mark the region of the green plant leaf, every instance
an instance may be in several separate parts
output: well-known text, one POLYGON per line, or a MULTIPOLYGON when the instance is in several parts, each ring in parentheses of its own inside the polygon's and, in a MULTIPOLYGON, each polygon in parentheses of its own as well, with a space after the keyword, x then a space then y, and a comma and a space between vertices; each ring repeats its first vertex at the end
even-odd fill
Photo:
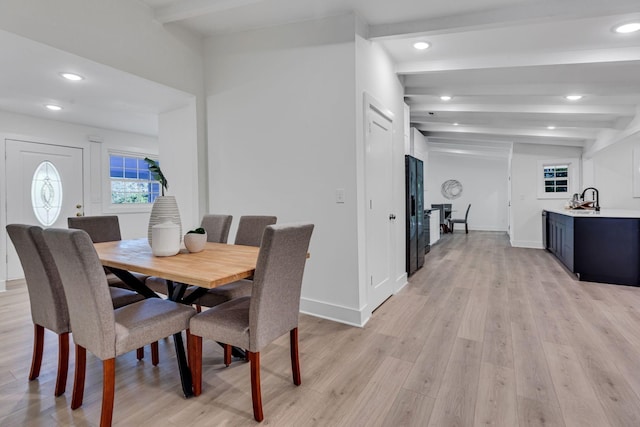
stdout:
POLYGON ((168 182, 166 178, 162 172, 159 165, 155 160, 145 157, 144 160, 149 166, 149 170, 154 180, 160 182, 162 189, 162 195, 163 197, 166 189, 168 189, 168 182))

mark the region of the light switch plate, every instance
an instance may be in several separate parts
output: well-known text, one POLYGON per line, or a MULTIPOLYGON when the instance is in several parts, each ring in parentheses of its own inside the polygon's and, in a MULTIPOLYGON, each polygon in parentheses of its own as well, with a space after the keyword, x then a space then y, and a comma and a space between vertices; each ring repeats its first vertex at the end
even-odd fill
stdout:
POLYGON ((341 188, 337 188, 336 191, 335 197, 336 199, 336 203, 345 203, 345 190, 341 188))

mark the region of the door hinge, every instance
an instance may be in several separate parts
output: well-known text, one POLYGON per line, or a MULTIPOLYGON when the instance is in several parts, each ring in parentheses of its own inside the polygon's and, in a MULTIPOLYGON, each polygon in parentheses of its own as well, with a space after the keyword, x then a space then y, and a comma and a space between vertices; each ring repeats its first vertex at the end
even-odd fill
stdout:
POLYGON ((370 209, 372 209, 372 201, 370 198, 370 209))
POLYGON ((370 279, 370 286, 373 286, 373 277, 371 274, 370 279))

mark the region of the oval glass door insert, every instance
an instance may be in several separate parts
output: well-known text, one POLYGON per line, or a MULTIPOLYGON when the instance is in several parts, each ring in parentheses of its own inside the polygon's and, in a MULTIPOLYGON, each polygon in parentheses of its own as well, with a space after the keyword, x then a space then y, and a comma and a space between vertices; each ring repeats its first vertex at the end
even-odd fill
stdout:
POLYGON ((31 188, 31 198, 33 210, 36 217, 42 225, 47 227, 53 225, 57 219, 61 211, 63 192, 61 177, 55 166, 50 161, 43 161, 36 169, 33 176, 31 188))

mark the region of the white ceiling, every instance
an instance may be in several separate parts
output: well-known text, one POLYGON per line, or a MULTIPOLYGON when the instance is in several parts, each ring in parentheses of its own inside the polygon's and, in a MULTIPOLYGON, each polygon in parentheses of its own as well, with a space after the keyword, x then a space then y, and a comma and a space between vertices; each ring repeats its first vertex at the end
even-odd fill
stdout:
MULTIPOLYGON (((353 12, 369 24, 369 37, 389 52, 404 83, 413 125, 427 135, 434 149, 447 152, 505 156, 511 142, 557 144, 590 147, 595 141, 629 134, 629 127, 640 127, 635 120, 640 102, 640 33, 621 35, 610 30, 616 24, 640 19, 640 0, 185 0, 130 0, 145 2, 159 23, 182 26, 204 37, 353 12), (426 40, 433 46, 424 52, 411 48, 416 40, 426 40), (567 101, 563 96, 570 93, 581 93, 585 98, 576 102, 567 101), (442 94, 453 95, 453 100, 445 102, 439 99, 442 94)), ((149 134, 157 133, 157 113, 184 105, 189 95, 1 31, 0 46, 3 56, 0 66, 0 109, 72 122, 149 134), (64 81, 57 74, 62 71, 74 71, 87 77, 85 81, 75 84, 64 81), (55 114, 41 108, 47 102, 61 103, 65 109, 55 114)))
POLYGON ((634 0, 247 0, 142 0, 152 8, 157 20, 163 23, 176 23, 206 36, 241 31, 350 12, 354 12, 369 24, 369 37, 383 46, 396 62, 396 69, 406 86, 406 101, 411 107, 411 123, 427 135, 434 150, 463 154, 506 156, 511 142, 582 146, 588 149, 595 140, 622 135, 637 114, 640 101, 640 33, 623 35, 612 32, 613 25, 640 19, 640 1, 634 0), (428 41, 433 46, 425 51, 416 51, 411 45, 418 40, 428 41), (564 94, 584 94, 584 99, 575 102, 567 101, 564 94), (453 95, 452 101, 441 101, 439 97, 444 94, 453 95))
POLYGON ((188 104, 191 95, 138 77, 4 31, 0 31, 0 50, 3 58, 0 62, 0 109, 41 118, 61 121, 101 128, 113 129, 148 135, 157 135, 159 114, 188 104), (70 82, 59 75, 63 72, 72 72, 86 77, 82 82, 70 82), (45 104, 55 104, 64 108, 60 111, 51 111, 45 108, 45 104))

